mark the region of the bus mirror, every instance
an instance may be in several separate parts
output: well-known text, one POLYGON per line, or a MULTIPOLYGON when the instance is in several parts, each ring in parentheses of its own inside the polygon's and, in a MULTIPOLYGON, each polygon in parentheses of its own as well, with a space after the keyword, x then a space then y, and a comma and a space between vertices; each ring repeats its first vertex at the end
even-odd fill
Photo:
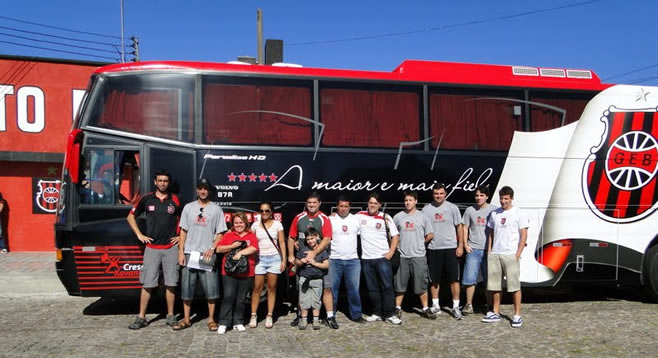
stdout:
POLYGON ((74 129, 70 134, 68 139, 66 156, 65 163, 65 168, 68 172, 71 179, 72 183, 78 184, 80 179, 80 165, 81 145, 83 137, 82 131, 79 129, 74 129))

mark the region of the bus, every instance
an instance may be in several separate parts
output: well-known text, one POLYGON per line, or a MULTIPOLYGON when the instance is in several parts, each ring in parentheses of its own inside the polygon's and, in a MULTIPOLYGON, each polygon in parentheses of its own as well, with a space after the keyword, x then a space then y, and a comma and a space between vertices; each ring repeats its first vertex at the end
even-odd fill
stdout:
POLYGON ((417 190, 420 202, 430 202, 432 188, 439 183, 446 185, 449 200, 463 209, 472 204, 476 186, 488 185, 494 193, 505 184, 515 188, 515 204, 527 211, 532 223, 521 261, 523 286, 554 286, 561 282, 579 285, 596 283, 643 285, 654 298, 658 291, 658 223, 656 186, 658 121, 658 88, 606 85, 590 70, 406 60, 391 72, 192 62, 148 62, 111 65, 99 68, 93 75, 68 140, 55 228, 57 274, 70 296, 116 296, 137 294, 143 249, 125 220, 129 211, 143 193, 153 190, 153 175, 158 169, 172 172, 171 190, 185 203, 195 199, 195 181, 204 176, 214 185, 213 199, 225 210, 227 220, 238 209, 253 213, 262 199, 273 201, 276 219, 288 227, 295 214, 303 210, 306 197, 312 190, 321 194, 324 212, 333 212, 339 194, 351 196, 354 210, 364 209, 369 191, 381 192, 387 212, 401 211, 404 190, 417 190))

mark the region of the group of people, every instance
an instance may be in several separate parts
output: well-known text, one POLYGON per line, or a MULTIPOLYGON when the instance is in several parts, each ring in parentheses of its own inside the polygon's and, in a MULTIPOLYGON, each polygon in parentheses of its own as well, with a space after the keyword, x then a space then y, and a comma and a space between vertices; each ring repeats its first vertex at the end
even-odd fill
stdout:
POLYGON ((507 291, 513 293, 514 311, 511 327, 521 327, 520 256, 525 244, 529 223, 523 212, 513 205, 514 191, 505 186, 499 192, 501 208, 488 204, 489 188, 482 185, 475 190, 475 204, 467 208, 462 218, 458 206, 446 200, 447 190, 441 183, 433 188, 433 201, 417 210, 418 195, 411 191, 404 193, 404 209, 392 217, 382 211, 382 200, 378 193, 369 194, 366 210, 351 214, 351 200, 344 196, 338 198, 336 212, 329 217, 320 210, 321 200, 319 194, 311 192, 306 201, 305 210, 293 219, 287 240, 281 223, 273 218, 273 208, 270 202, 262 202, 252 225, 243 211, 231 215, 231 229, 227 228, 222 209, 210 200, 211 184, 205 179, 198 180, 197 199, 182 208, 178 198, 168 191, 170 175, 160 170, 154 177, 156 191, 143 196, 128 215, 128 222, 139 240, 146 245, 140 279, 142 286, 139 314, 129 328, 138 329, 147 326, 146 309, 154 288, 158 287, 160 271, 165 279, 167 309, 166 323, 177 331, 191 327, 191 305, 197 282, 201 282, 208 304, 208 329, 224 335, 230 327, 239 332, 245 331, 247 297, 251 290, 249 328, 258 327, 257 313, 263 288, 267 285, 267 313, 264 326, 272 329, 278 276, 288 268, 295 272, 298 295, 297 316, 290 324, 304 330, 309 324, 316 330, 321 328, 319 317, 323 305, 326 312, 326 325, 333 329, 339 329, 335 316, 341 281, 346 289, 349 319, 358 323, 385 321, 395 325, 402 324, 402 303, 410 282, 422 306, 421 316, 433 320, 441 311, 439 300, 439 282, 448 282, 452 296, 452 316, 459 321, 464 313, 473 313, 473 298, 479 274, 485 279, 488 292, 487 300, 491 308, 481 320, 487 323, 500 321, 501 290, 505 279, 507 291), (179 321, 174 316, 175 289, 180 274, 183 319, 179 321), (363 314, 360 292, 361 276, 368 292, 370 315, 363 314), (146 233, 142 233, 135 219, 146 213, 146 233), (218 322, 215 321, 215 305, 220 296, 220 278, 222 291, 218 322), (460 309, 460 289, 466 286, 466 304, 460 309), (459 261, 464 254, 465 263, 462 279, 459 261), (215 262, 218 255, 223 253, 221 262, 215 262))

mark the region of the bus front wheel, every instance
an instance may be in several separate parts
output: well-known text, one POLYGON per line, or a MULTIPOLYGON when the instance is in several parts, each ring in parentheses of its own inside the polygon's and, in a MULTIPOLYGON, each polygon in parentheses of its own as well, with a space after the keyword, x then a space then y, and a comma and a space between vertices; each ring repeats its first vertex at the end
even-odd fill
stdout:
POLYGON ((645 255, 644 260, 643 267, 644 285, 647 290, 649 297, 652 302, 658 302, 658 243, 648 249, 645 255))

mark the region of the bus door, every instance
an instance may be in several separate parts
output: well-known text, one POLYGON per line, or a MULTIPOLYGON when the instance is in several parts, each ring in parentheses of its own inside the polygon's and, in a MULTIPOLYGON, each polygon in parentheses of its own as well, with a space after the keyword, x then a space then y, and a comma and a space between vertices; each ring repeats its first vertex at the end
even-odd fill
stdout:
POLYGON ((147 171, 149 180, 148 185, 149 191, 154 190, 153 183, 153 177, 155 173, 160 170, 168 171, 171 175, 170 192, 178 196, 182 206, 196 198, 196 194, 195 190, 197 177, 195 151, 192 150, 168 147, 152 144, 147 144, 148 152, 148 167, 147 171))
POLYGON ((538 261, 550 269, 555 276, 555 281, 561 281, 575 283, 616 281, 618 277, 618 268, 619 252, 618 244, 620 225, 614 225, 604 225, 591 222, 591 212, 589 208, 572 208, 549 208, 546 215, 550 217, 552 227, 559 227, 555 232, 561 233, 560 237, 544 235, 544 229, 540 238, 542 243, 537 254, 538 261))

